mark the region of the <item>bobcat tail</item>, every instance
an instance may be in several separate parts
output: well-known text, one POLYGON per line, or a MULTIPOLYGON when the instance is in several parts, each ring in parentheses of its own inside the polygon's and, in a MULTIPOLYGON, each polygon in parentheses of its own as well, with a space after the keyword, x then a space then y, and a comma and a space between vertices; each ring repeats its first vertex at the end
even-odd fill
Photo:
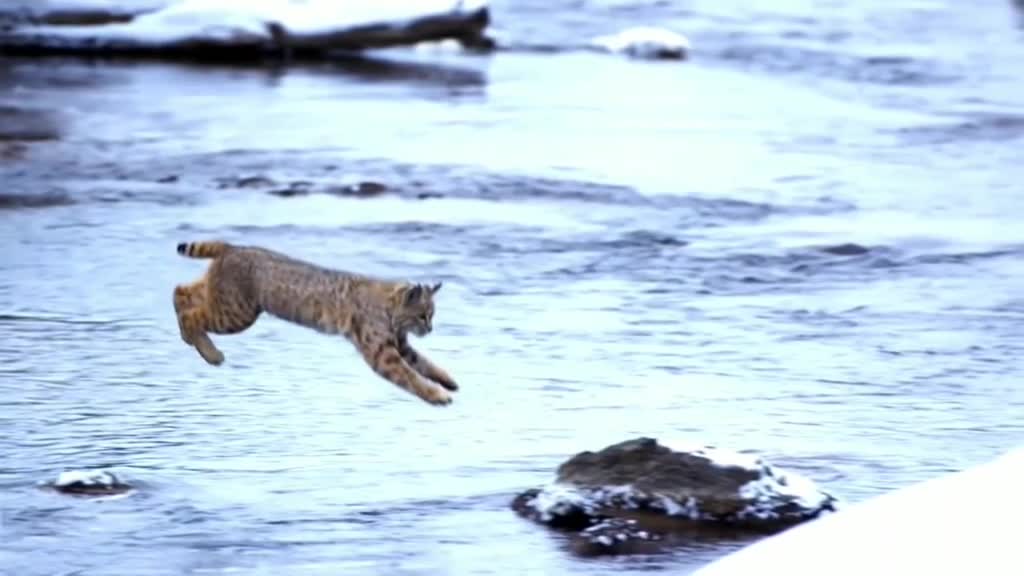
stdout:
POLYGON ((225 242, 217 241, 200 241, 191 243, 182 242, 177 245, 177 252, 182 255, 192 258, 217 258, 224 254, 231 246, 225 242))

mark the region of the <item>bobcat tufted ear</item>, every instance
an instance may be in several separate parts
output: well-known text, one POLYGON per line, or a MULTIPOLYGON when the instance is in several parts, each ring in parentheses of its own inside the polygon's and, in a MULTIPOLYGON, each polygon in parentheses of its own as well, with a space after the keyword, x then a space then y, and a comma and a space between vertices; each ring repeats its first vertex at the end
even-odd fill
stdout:
POLYGON ((438 282, 429 288, 430 294, 434 294, 438 292, 442 286, 442 282, 438 282))
POLYGON ((415 284, 406 290, 404 301, 406 305, 414 303, 419 300, 422 296, 423 292, 423 288, 420 284, 415 284))

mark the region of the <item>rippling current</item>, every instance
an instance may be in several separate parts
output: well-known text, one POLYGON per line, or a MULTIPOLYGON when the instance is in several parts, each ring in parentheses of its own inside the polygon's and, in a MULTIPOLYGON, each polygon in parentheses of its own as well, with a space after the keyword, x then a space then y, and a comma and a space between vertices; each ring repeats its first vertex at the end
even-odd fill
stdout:
POLYGON ((1024 155, 1024 9, 1009 1, 750 1, 624 2, 498 2, 493 23, 507 48, 491 56, 395 51, 372 60, 274 70, 98 61, 0 59, 0 131, 20 139, 0 144, 0 572, 6 575, 349 574, 628 574, 660 569, 683 575, 743 544, 739 541, 700 541, 663 555, 585 561, 571 556, 558 536, 518 519, 506 506, 516 492, 548 480, 564 457, 636 435, 683 438, 766 455, 774 463, 803 473, 849 502, 988 460, 1024 440, 1024 227, 1024 155), (198 277, 205 264, 177 256, 175 243, 212 237, 269 246, 328 266, 443 283, 433 334, 417 345, 463 384, 451 408, 431 408, 374 376, 347 343, 266 317, 243 335, 215 338, 228 359, 220 369, 208 366, 180 341, 170 301, 172 286, 198 277), (575 50, 588 37, 635 24, 663 25, 690 35, 695 50, 690 62, 644 62, 575 50), (38 488, 64 469, 110 467, 142 488, 130 497, 101 501, 67 498, 38 488))

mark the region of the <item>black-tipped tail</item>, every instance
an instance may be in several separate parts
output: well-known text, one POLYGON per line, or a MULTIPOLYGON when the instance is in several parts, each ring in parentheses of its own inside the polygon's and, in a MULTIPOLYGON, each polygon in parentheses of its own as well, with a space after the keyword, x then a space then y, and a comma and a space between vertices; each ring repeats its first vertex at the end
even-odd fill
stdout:
POLYGON ((177 252, 184 256, 192 258, 217 258, 224 254, 230 247, 228 243, 217 241, 201 241, 199 242, 182 242, 177 245, 177 252))

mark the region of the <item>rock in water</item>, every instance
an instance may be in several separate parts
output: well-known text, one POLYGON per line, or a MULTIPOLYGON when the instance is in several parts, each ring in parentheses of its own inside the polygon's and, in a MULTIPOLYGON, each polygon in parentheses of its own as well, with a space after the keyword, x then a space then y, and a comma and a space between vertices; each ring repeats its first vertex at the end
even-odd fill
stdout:
POLYGON ((755 457, 707 447, 674 450, 651 438, 637 438, 609 446, 597 452, 581 452, 562 464, 552 484, 520 493, 511 504, 520 515, 552 527, 577 532, 576 551, 585 550, 587 554, 628 552, 638 548, 637 543, 659 541, 675 528, 692 532, 694 528, 706 527, 714 534, 752 532, 772 533, 835 509, 835 499, 802 476, 780 470, 755 457))
POLYGON ((828 254, 844 256, 854 256, 866 254, 870 252, 870 249, 861 245, 852 243, 843 243, 843 244, 821 247, 820 251, 828 254))
POLYGON ((111 472, 100 470, 75 470, 62 472, 52 486, 56 491, 67 494, 98 496, 105 496, 122 494, 132 490, 131 486, 123 482, 111 472))

